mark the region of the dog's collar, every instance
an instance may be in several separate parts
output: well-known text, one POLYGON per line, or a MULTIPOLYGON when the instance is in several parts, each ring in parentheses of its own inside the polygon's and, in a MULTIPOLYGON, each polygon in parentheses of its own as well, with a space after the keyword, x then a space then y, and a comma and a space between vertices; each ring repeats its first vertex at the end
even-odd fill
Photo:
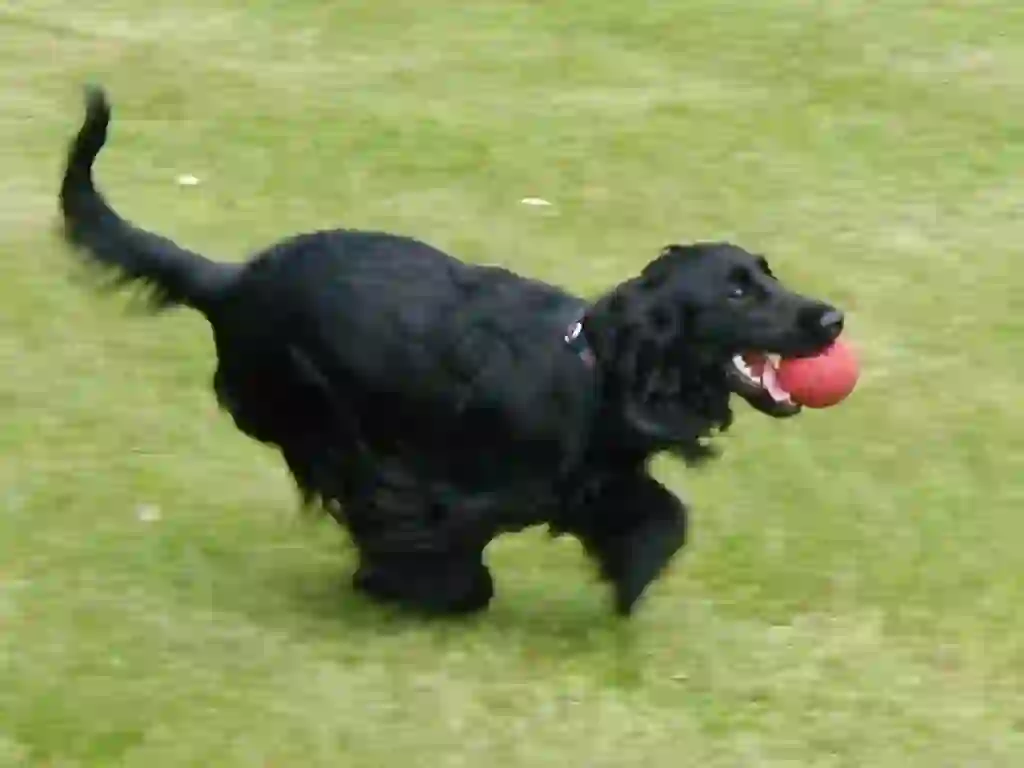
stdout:
POLYGON ((567 346, 589 367, 593 366, 596 362, 596 358, 586 338, 583 325, 584 318, 580 316, 569 325, 564 336, 564 340, 567 346))

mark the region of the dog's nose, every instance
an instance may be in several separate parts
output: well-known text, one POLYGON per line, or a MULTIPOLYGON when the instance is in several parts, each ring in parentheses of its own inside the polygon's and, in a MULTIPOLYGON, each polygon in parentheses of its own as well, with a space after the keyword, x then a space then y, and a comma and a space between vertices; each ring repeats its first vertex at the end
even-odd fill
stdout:
POLYGON ((845 319, 844 315, 840 310, 832 308, 825 311, 820 315, 819 322, 821 328, 830 340, 835 340, 841 333, 843 329, 845 319))
POLYGON ((830 344, 841 334, 844 326, 845 317, 841 311, 827 304, 815 303, 809 303, 800 310, 798 317, 798 322, 801 330, 817 343, 830 344))

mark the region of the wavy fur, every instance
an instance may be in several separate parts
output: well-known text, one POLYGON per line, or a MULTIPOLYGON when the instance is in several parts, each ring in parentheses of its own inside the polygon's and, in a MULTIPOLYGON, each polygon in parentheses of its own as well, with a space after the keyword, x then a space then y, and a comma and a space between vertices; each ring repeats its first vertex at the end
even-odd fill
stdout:
MULTIPOLYGON (((783 288, 760 258, 725 242, 668 247, 640 273, 592 301, 500 268, 469 265, 411 237, 340 229, 302 234, 280 241, 239 265, 220 264, 127 223, 114 212, 93 185, 92 166, 106 139, 110 108, 101 89, 89 90, 84 124, 70 148, 61 194, 67 242, 124 282, 146 285, 157 308, 181 303, 201 311, 210 322, 217 348, 215 395, 243 433, 279 449, 306 501, 321 506, 349 531, 360 553, 354 585, 374 597, 439 615, 483 609, 495 590, 482 553, 494 536, 537 524, 579 538, 613 588, 616 610, 625 616, 686 540, 687 509, 672 493, 648 474, 648 462, 657 451, 672 451, 694 464, 713 456, 709 440, 732 423, 727 366, 737 350, 812 352, 835 336, 818 321, 833 308, 783 288), (590 355, 583 356, 564 341, 565 330, 581 318, 590 355)), ((767 404, 744 392, 754 406, 776 415, 767 404)))

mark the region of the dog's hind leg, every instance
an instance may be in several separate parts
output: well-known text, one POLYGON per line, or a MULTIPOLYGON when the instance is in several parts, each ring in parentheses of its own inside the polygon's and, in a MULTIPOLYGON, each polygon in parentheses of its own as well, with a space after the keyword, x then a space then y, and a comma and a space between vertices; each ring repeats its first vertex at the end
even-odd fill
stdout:
POLYGON ((246 340, 229 345, 220 339, 223 348, 213 380, 213 387, 220 407, 230 414, 239 430, 250 437, 279 449, 307 504, 317 500, 327 503, 345 498, 345 485, 362 455, 355 423, 326 379, 306 357, 291 347, 276 352, 246 340), (259 353, 239 354, 235 349, 259 348, 259 353))
POLYGON ((580 539, 588 553, 597 561, 602 577, 611 582, 614 591, 616 613, 629 617, 648 586, 659 577, 677 551, 685 545, 687 536, 687 511, 685 505, 670 491, 644 472, 614 481, 576 517, 579 522, 568 530, 580 539))
POLYGON ((472 613, 486 609, 494 594, 494 584, 490 573, 482 560, 482 552, 411 552, 368 555, 362 552, 360 564, 353 578, 354 587, 359 591, 379 601, 392 603, 404 608, 434 616, 452 616, 472 613))
POLYGON ((392 464, 380 466, 371 488, 366 486, 345 504, 348 527, 360 554, 359 566, 352 580, 356 589, 378 600, 430 615, 455 615, 475 612, 486 608, 494 594, 494 584, 490 573, 483 561, 483 551, 488 539, 455 534, 445 525, 456 512, 443 505, 400 466, 392 464))

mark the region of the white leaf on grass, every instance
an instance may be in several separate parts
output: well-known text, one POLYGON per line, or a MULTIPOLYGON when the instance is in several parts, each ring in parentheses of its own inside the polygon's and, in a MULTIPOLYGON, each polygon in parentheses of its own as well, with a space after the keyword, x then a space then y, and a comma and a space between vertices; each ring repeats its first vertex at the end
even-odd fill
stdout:
POLYGON ((161 513, 160 508, 155 505, 147 504, 137 506, 136 515, 139 521, 148 523, 158 521, 161 517, 161 513))

